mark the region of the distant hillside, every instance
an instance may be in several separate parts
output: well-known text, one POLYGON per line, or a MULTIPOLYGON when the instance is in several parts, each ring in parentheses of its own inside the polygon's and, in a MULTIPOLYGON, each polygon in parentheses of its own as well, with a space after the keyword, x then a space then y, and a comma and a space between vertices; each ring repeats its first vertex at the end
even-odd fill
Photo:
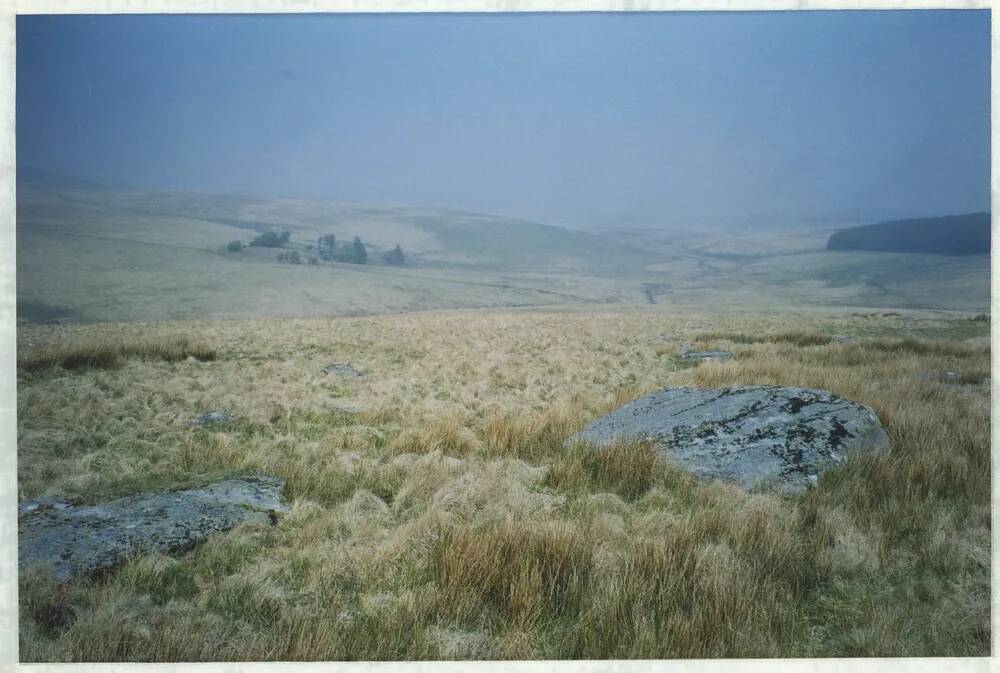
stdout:
POLYGON ((354 204, 167 191, 53 186, 56 181, 45 175, 22 175, 17 190, 17 317, 37 321, 115 321, 268 316, 347 315, 443 309, 606 303, 642 299, 638 273, 663 257, 603 238, 537 223, 491 215, 387 205, 354 204), (341 243, 361 237, 369 253, 369 264, 305 263, 319 236, 333 232, 341 243), (277 249, 253 247, 227 253, 230 241, 247 242, 271 228, 292 233, 286 250, 298 253, 303 264, 282 263, 277 249), (405 267, 381 264, 381 253, 400 244, 407 260, 405 267))
POLYGON ((827 245, 828 250, 876 251, 960 255, 988 254, 990 250, 990 215, 987 211, 969 214, 942 217, 896 220, 855 227, 836 232, 830 238, 827 245))
POLYGON ((893 308, 937 308, 981 312, 990 306, 990 258, 986 255, 955 256, 857 251, 832 254, 823 249, 826 235, 751 230, 739 235, 728 232, 615 232, 606 236, 585 234, 535 222, 493 215, 393 205, 326 202, 170 191, 54 186, 48 176, 19 176, 16 229, 17 318, 32 321, 127 321, 352 315, 424 310, 569 305, 580 307, 651 304, 667 307, 834 306, 893 308), (270 229, 292 232, 287 250, 297 251, 304 263, 319 236, 333 232, 340 243, 361 236, 372 264, 289 264, 278 259, 279 249, 255 247, 227 253, 230 241, 248 241, 270 229), (381 253, 399 244, 405 253, 406 266, 381 265, 381 253))
POLYGON ((333 233, 342 241, 358 236, 377 253, 401 245, 411 265, 473 269, 624 273, 661 261, 663 255, 624 244, 614 238, 597 236, 526 220, 488 214, 406 206, 365 204, 144 189, 92 189, 82 185, 54 185, 40 180, 20 180, 18 192, 18 227, 41 221, 48 227, 58 220, 84 233, 185 246, 191 241, 174 226, 165 226, 164 219, 198 229, 197 237, 204 240, 216 231, 214 246, 223 245, 235 238, 251 238, 257 233, 273 229, 291 231, 293 242, 313 242, 322 234, 333 233))

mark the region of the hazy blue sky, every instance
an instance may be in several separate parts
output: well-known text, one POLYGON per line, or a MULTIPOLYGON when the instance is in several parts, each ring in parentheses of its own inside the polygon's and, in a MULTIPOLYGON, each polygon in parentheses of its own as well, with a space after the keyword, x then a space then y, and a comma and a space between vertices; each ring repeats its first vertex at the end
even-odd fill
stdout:
POLYGON ((17 17, 17 163, 111 183, 218 191, 442 206, 550 218, 637 218, 670 223, 951 213, 989 208, 989 13, 985 11, 838 12, 525 15, 203 16, 17 17))

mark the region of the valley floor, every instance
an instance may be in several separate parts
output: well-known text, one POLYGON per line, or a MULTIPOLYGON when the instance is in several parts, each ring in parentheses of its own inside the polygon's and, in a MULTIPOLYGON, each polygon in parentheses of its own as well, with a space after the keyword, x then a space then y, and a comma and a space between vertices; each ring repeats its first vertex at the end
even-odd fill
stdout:
POLYGON ((20 577, 20 656, 23 661, 121 661, 737 657, 989 655, 990 637, 990 322, 959 315, 834 310, 823 312, 685 312, 651 309, 462 311, 355 318, 73 325, 21 325, 18 329, 18 499, 56 494, 92 502, 150 489, 178 488, 233 474, 269 473, 284 477, 291 511, 274 526, 242 526, 177 557, 141 556, 115 572, 57 587, 36 571, 20 577), (612 408, 664 385, 783 384, 827 389, 874 408, 892 437, 892 452, 857 458, 821 477, 817 487, 795 498, 696 481, 647 447, 626 445, 603 451, 563 450, 563 439, 612 408), (675 356, 684 343, 733 351, 733 360, 686 366, 675 356), (233 414, 232 423, 192 430, 186 421, 210 409, 233 414), (322 372, 330 363, 346 363, 366 373, 356 380, 322 372))

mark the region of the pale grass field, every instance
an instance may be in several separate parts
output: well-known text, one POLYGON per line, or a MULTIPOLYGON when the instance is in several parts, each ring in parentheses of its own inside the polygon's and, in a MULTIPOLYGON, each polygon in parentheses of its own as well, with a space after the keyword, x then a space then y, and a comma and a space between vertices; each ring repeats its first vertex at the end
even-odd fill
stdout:
POLYGON ((225 475, 264 472, 284 476, 292 509, 274 528, 241 527, 176 557, 139 557, 117 572, 56 588, 33 572, 20 578, 21 660, 270 660, 988 655, 989 649, 990 475, 989 324, 956 316, 829 313, 676 313, 634 310, 615 312, 448 312, 361 318, 74 326, 20 326, 19 362, 27 368, 43 348, 48 362, 93 348, 120 352, 116 367, 45 368, 20 372, 18 383, 19 499, 56 493, 92 501, 152 488, 181 487, 225 475), (721 386, 738 382, 823 387, 875 408, 895 444, 889 455, 853 459, 800 497, 745 492, 721 483, 698 483, 642 445, 563 450, 562 441, 591 419, 650 390, 669 385, 721 386), (684 341, 733 350, 733 361, 686 367, 674 357, 684 341), (192 431, 185 421, 207 410, 224 410, 238 418, 229 425, 192 431), (368 374, 361 380, 344 380, 320 371, 332 362, 350 363, 368 374), (200 358, 176 359, 178 338, 200 358), (368 410, 354 415, 334 410, 348 404, 368 410), (834 335, 859 337, 849 342, 828 341, 834 335))

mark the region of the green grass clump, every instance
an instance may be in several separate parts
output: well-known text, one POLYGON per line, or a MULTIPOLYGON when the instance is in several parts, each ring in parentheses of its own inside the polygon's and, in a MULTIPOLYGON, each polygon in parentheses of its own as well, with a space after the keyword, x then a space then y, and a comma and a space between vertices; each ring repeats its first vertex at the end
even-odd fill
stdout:
POLYGON ((116 574, 115 582, 128 591, 149 595, 156 604, 163 604, 176 599, 193 597, 198 591, 194 574, 188 565, 177 559, 158 555, 151 555, 138 558, 125 566, 116 574))

